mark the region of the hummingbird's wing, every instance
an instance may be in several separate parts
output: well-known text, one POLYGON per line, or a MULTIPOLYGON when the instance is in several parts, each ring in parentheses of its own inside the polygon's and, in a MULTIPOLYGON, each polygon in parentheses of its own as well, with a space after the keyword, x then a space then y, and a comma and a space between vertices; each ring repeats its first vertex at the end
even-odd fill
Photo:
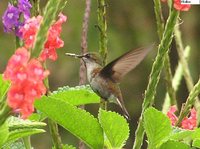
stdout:
POLYGON ((108 64, 101 70, 100 74, 105 77, 109 78, 116 82, 119 82, 123 77, 125 75, 131 70, 135 68, 144 58, 147 54, 153 47, 153 44, 152 46, 144 48, 135 49, 128 52, 116 59, 108 64))

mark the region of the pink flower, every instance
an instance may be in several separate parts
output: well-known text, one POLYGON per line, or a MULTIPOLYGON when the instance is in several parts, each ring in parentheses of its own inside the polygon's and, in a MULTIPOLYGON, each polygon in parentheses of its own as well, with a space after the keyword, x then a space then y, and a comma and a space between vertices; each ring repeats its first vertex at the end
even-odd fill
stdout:
POLYGON ((183 129, 187 129, 192 130, 196 127, 197 127, 197 113, 195 109, 193 109, 195 108, 191 109, 191 112, 189 117, 188 118, 184 118, 181 124, 183 129))
POLYGON ((172 125, 174 126, 178 119, 174 113, 175 111, 176 113, 177 108, 176 110, 176 106, 171 106, 168 112, 167 111, 167 116, 168 116, 170 120, 172 125))
MULTIPOLYGON (((57 56, 56 49, 60 48, 64 46, 64 43, 60 36, 62 29, 62 24, 67 21, 67 17, 62 14, 59 14, 59 19, 49 28, 47 40, 46 42, 39 58, 41 61, 45 61, 48 58, 52 60, 56 60, 57 58, 57 56)), ((29 48, 33 48, 36 34, 40 26, 41 20, 42 22, 42 18, 43 17, 39 16, 36 18, 34 17, 26 21, 25 25, 21 28, 22 36, 23 39, 25 43, 25 47, 29 48)))
POLYGON ((174 0, 174 4, 173 5, 176 10, 183 11, 188 11, 191 7, 191 5, 187 4, 181 4, 181 0, 174 0))
MULTIPOLYGON (((193 109, 195 108, 191 109, 190 115, 189 117, 185 117, 181 123, 181 128, 185 129, 192 130, 197 127, 197 117, 196 113, 197 114, 195 109, 193 109)), ((172 126, 175 126, 175 122, 176 123, 178 119, 176 115, 173 113, 176 112, 177 108, 176 110, 176 106, 171 106, 168 112, 167 111, 167 116, 168 116, 171 122, 172 126)))
POLYGON ((26 21, 23 27, 21 27, 20 32, 22 32, 22 38, 24 41, 26 49, 27 48, 33 48, 34 43, 36 34, 40 26, 40 24, 42 20, 42 16, 36 16, 38 17, 33 17, 27 20, 26 21))
POLYGON ((43 80, 48 76, 49 72, 48 70, 44 70, 41 63, 36 59, 31 59, 30 61, 30 55, 29 51, 25 48, 18 48, 15 53, 10 59, 4 73, 4 79, 10 80, 11 82, 11 86, 8 92, 8 105, 12 108, 14 112, 21 113, 22 117, 22 118, 26 118, 31 114, 33 113, 34 109, 33 104, 35 99, 40 97, 46 93, 46 88, 44 85, 43 80))

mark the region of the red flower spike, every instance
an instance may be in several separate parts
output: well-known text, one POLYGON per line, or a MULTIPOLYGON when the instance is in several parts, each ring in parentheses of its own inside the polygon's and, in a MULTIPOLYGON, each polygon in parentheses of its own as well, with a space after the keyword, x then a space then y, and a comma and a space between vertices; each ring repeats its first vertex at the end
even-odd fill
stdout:
POLYGON ((181 124, 181 127, 184 129, 192 130, 197 127, 197 113, 195 109, 193 108, 191 111, 190 116, 188 118, 184 118, 181 124))
POLYGON ((181 0, 174 0, 174 4, 173 5, 176 10, 183 11, 188 11, 191 7, 191 5, 187 4, 181 4, 181 0))
POLYGON ((10 59, 8 62, 6 69, 3 76, 4 76, 4 79, 8 80, 8 79, 13 81, 17 79, 22 79, 22 80, 26 77, 24 72, 23 70, 25 66, 26 66, 28 61, 30 57, 30 54, 27 49, 26 49, 22 47, 23 48, 18 48, 15 53, 10 59))
MULTIPOLYGON (((191 108, 190 115, 189 117, 186 117, 182 120, 181 124, 181 128, 189 130, 192 130, 197 127, 197 113, 195 109, 193 108, 192 110, 191 108)), ((167 111, 167 116, 168 116, 171 122, 172 126, 174 126, 178 119, 177 116, 173 113, 176 112, 177 108, 176 110, 176 106, 171 106, 168 112, 167 111)))
POLYGON ((177 109, 176 106, 171 106, 168 112, 167 111, 167 116, 168 116, 171 122, 172 126, 174 126, 178 119, 176 115, 173 113, 176 112, 177 109))
POLYGON ((40 26, 40 24, 42 20, 42 16, 36 16, 38 17, 33 17, 29 19, 26 21, 24 26, 22 27, 21 27, 20 31, 22 34, 22 39, 23 39, 25 43, 25 47, 28 48, 32 48, 34 43, 36 34, 40 26))
MULTIPOLYGON (((59 14, 59 19, 49 28, 47 40, 41 53, 40 58, 39 56, 40 61, 44 61, 48 58, 52 60, 56 60, 57 58, 57 56, 56 49, 60 48, 64 46, 64 43, 60 36, 62 29, 62 24, 67 21, 67 17, 62 14, 59 14)), ((36 34, 40 26, 41 20, 42 22, 42 18, 43 17, 39 16, 36 18, 34 17, 26 21, 25 25, 22 27, 20 31, 22 32, 22 37, 25 43, 25 47, 28 48, 32 48, 34 44, 36 34)))
POLYGON ((61 40, 60 36, 62 28, 62 24, 67 20, 67 17, 62 14, 59 14, 59 17, 58 21, 53 24, 50 28, 48 33, 48 37, 43 50, 40 56, 40 60, 43 61, 44 61, 48 58, 55 61, 57 58, 57 56, 56 49, 60 48, 64 46, 64 42, 61 40))
POLYGON ((7 99, 8 104, 13 110, 14 112, 21 113, 22 117, 24 119, 28 117, 34 110, 33 103, 35 99, 39 98, 46 93, 46 88, 44 85, 43 80, 49 75, 49 71, 48 70, 44 70, 41 63, 37 59, 33 59, 29 60, 30 59, 30 55, 28 51, 24 48, 20 48, 16 50, 15 54, 11 57, 4 73, 4 78, 5 78, 11 81, 11 86, 8 92, 8 101, 7 99))

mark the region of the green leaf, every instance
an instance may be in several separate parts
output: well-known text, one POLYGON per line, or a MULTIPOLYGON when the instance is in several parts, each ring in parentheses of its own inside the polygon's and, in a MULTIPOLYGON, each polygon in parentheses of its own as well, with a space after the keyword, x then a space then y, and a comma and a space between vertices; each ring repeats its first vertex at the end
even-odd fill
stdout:
POLYGON ((170 140, 166 142, 161 145, 160 149, 190 149, 190 148, 187 144, 180 142, 170 140))
POLYGON ((192 144, 193 148, 194 147, 200 148, 200 139, 195 139, 192 144))
POLYGON ((15 141, 20 138, 21 138, 35 134, 42 133, 46 131, 42 129, 32 128, 24 128, 22 129, 18 129, 11 131, 10 130, 9 136, 7 142, 15 141))
POLYGON ((200 137, 200 130, 199 128, 194 130, 187 130, 175 127, 174 126, 173 131, 169 137, 169 139, 175 140, 177 141, 185 139, 199 139, 200 137))
POLYGON ((3 146, 3 149, 26 149, 23 143, 24 142, 19 141, 17 142, 11 142, 3 146))
POLYGON ((32 121, 43 121, 48 117, 43 113, 40 112, 36 113, 32 113, 29 117, 28 119, 32 121))
POLYGON ((104 144, 103 136, 103 132, 101 127, 96 118, 95 118, 89 113, 84 110, 78 108, 61 100, 60 100, 44 97, 43 96, 41 100, 36 100, 35 103, 35 107, 42 112, 43 112, 50 118, 62 126, 76 136, 81 139, 89 146, 95 149, 99 149, 103 148, 103 142, 104 144))
POLYGON ((19 129, 32 128, 40 128, 46 126, 46 124, 42 122, 36 122, 28 120, 24 120, 16 117, 11 116, 13 117, 11 117, 7 120, 9 128, 10 131, 19 129))
POLYGON ((4 124, 0 126, 0 149, 1 147, 4 143, 5 143, 8 138, 9 134, 9 131, 7 123, 5 122, 4 124))
POLYGON ((100 99, 98 95, 92 91, 89 85, 84 86, 83 84, 83 86, 69 87, 67 87, 59 88, 58 91, 54 91, 52 95, 48 96, 50 97, 59 99, 76 106, 81 105, 95 103, 100 103, 100 99))
POLYGON ((127 139, 128 139, 129 133, 129 127, 127 122, 125 118, 114 112, 108 111, 107 111, 100 109, 99 116, 99 120, 102 127, 104 131, 106 136, 110 143, 113 148, 121 148, 124 144, 127 139))
POLYGON ((159 111, 154 108, 148 108, 144 113, 144 126, 147 136, 149 144, 150 147, 154 147, 155 148, 162 144, 168 137, 172 130, 172 128, 169 120, 166 115, 159 111))
POLYGON ((28 136, 39 133, 41 133, 46 132, 42 129, 39 128, 46 126, 46 124, 41 122, 33 122, 29 120, 25 120, 15 117, 11 116, 7 121, 9 129, 9 136, 6 143, 17 140, 18 139, 23 137, 28 136))
POLYGON ((3 77, 1 73, 0 76, 0 103, 2 101, 6 94, 8 90, 10 85, 9 81, 7 81, 3 80, 3 77))

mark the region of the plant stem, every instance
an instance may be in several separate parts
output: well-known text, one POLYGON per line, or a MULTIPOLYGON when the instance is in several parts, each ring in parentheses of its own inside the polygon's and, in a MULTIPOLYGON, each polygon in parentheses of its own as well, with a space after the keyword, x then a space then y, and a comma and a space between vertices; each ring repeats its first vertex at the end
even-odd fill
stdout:
MULTIPOLYGON (((183 67, 181 63, 180 62, 179 60, 178 66, 175 72, 174 76, 172 80, 172 85, 175 92, 177 91, 181 81, 183 74, 183 67)), ((168 112, 170 106, 171 106, 170 98, 168 93, 166 93, 163 106, 162 111, 163 113, 167 113, 167 110, 168 112)), ((191 51, 189 46, 187 46, 184 51, 184 57, 187 61, 190 53, 190 51, 191 51)))
MULTIPOLYGON (((184 48, 181 36, 181 33, 179 27, 178 22, 177 20, 177 24, 175 28, 175 38, 177 49, 177 50, 179 57, 181 63, 183 67, 183 73, 186 83, 188 90, 191 91, 193 89, 194 85, 194 84, 189 68, 188 64, 185 58, 184 57, 184 48)), ((197 111, 198 115, 200 114, 200 102, 198 97, 196 97, 196 101, 195 101, 194 105, 197 111)), ((200 121, 200 117, 198 117, 198 124, 200 121)), ((181 110, 182 112, 182 109, 181 110)))
POLYGON ((60 136, 58 132, 58 128, 57 123, 56 124, 53 120, 49 119, 48 118, 48 122, 50 131, 52 137, 52 141, 55 148, 58 149, 62 149, 62 142, 60 136))
POLYGON ((24 145, 26 149, 31 149, 32 148, 31 145, 30 136, 26 137, 23 138, 24 145))
MULTIPOLYGON (((172 85, 172 75, 170 62, 169 53, 168 51, 165 56, 165 75, 167 90, 168 94, 170 98, 170 104, 173 105, 177 105, 176 98, 176 94, 172 85)), ((161 4, 160 0, 154 0, 154 10, 156 18, 157 26, 157 30, 159 38, 160 41, 161 39, 163 34, 164 28, 164 20, 162 14, 161 4)))
MULTIPOLYGON (((98 28, 100 33, 99 46, 99 52, 103 60, 103 65, 105 65, 107 60, 107 52, 108 54, 107 45, 107 30, 106 13, 106 0, 97 0, 98 2, 98 8, 97 12, 98 18, 98 28)), ((101 108, 106 110, 107 108, 107 104, 105 100, 103 99, 101 99, 100 106, 101 108)))
POLYGON ((143 114, 146 109, 152 105, 154 101, 154 97, 156 93, 156 89, 160 76, 161 71, 164 65, 164 57, 168 51, 170 45, 172 41, 174 28, 177 19, 179 15, 179 12, 173 9, 170 13, 169 17, 168 17, 166 25, 162 38, 161 42, 158 48, 158 52, 154 63, 153 64, 150 76, 149 81, 145 95, 142 107, 142 110, 138 125, 135 135, 135 141, 133 147, 133 149, 140 149, 143 142, 144 133, 143 122, 143 114))
POLYGON ((194 86, 189 95, 184 106, 182 108, 180 115, 176 124, 176 126, 179 126, 181 123, 184 117, 186 117, 190 111, 191 107, 192 107, 196 100, 196 98, 200 93, 200 78, 199 80, 195 86, 194 86))
POLYGON ((8 103, 4 103, 4 104, 0 112, 0 126, 5 122, 9 115, 11 111, 10 107, 6 104, 8 103))
POLYGON ((97 9, 98 17, 98 26, 100 33, 99 48, 99 52, 101 55, 103 59, 103 65, 107 64, 106 63, 108 50, 107 49, 107 29, 106 14, 106 0, 97 0, 98 2, 98 11, 97 9))
MULTIPOLYGON (((88 51, 87 48, 88 46, 87 41, 88 27, 90 14, 91 6, 91 0, 85 0, 86 4, 84 5, 86 5, 83 19, 82 29, 81 44, 81 54, 83 54, 87 52, 88 51)), ((80 61, 79 78, 79 85, 87 84, 86 83, 86 68, 84 63, 82 59, 80 61)), ((79 144, 79 149, 85 149, 85 144, 80 139, 79 144)), ((86 107, 83 105, 81 106, 79 107, 83 109, 86 107)))
POLYGON ((32 51, 32 57, 38 57, 38 56, 42 50, 45 42, 46 42, 47 37, 48 33, 48 31, 56 16, 57 12, 59 8, 59 3, 60 5, 61 0, 49 0, 45 8, 44 12, 44 16, 39 29, 37 33, 35 42, 34 47, 32 51))
POLYGON ((156 19, 157 27, 157 31, 159 39, 160 41, 162 38, 162 37, 164 30, 164 21, 162 13, 161 4, 160 0, 154 0, 154 10, 156 19))

